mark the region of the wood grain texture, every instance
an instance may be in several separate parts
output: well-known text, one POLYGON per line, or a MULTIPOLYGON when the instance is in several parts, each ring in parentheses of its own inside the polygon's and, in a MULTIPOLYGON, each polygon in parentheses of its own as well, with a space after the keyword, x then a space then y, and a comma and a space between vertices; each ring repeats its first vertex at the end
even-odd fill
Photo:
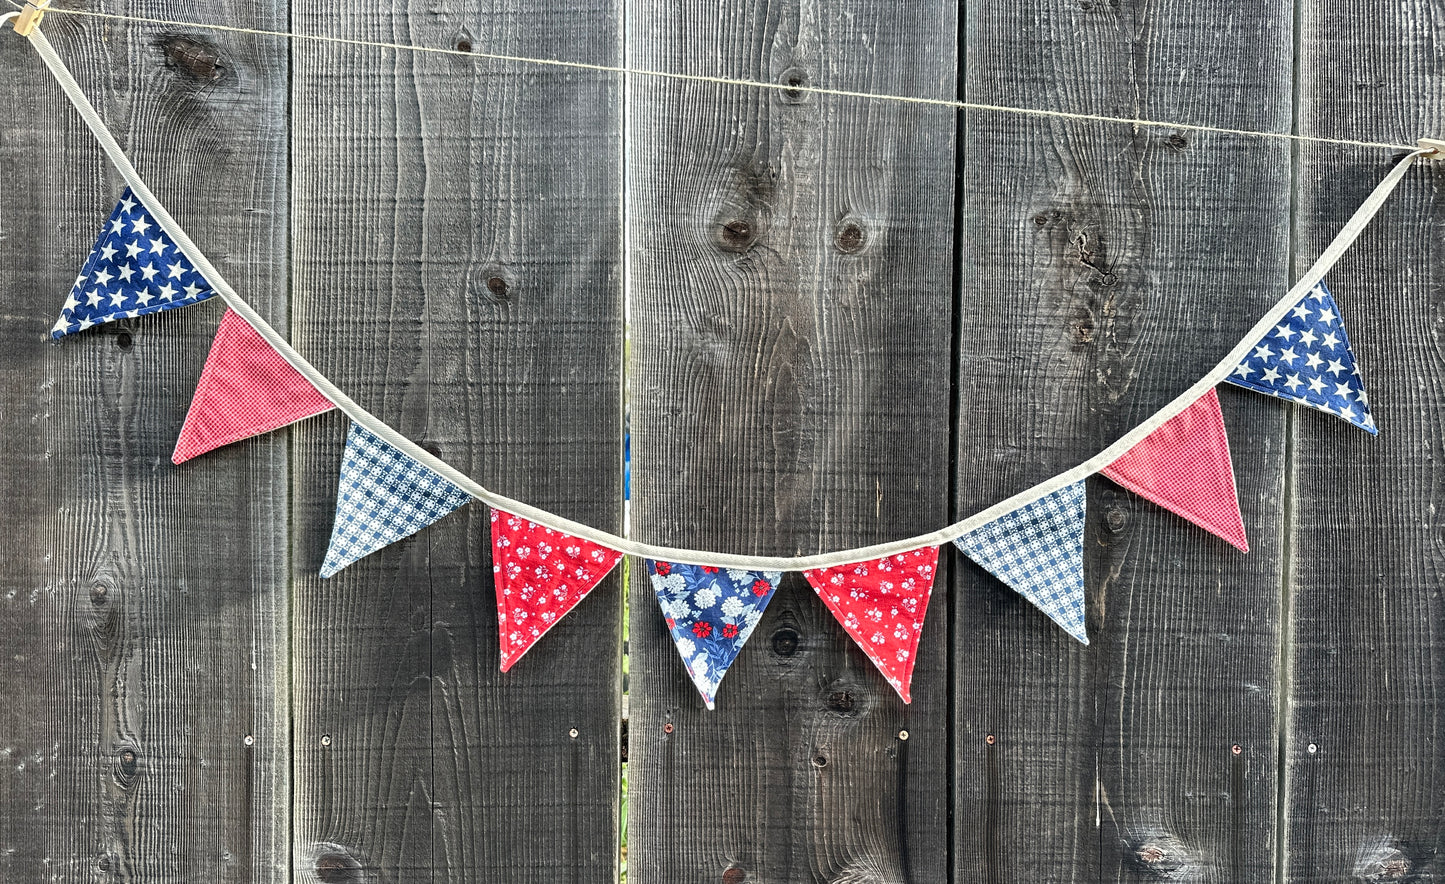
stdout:
MULTIPOLYGON (((294 335, 299 350, 374 413, 490 488, 611 531, 621 529, 621 79, 610 75, 506 65, 465 57, 295 44, 291 113, 295 226, 294 335)), ((323 581, 315 577, 330 533, 344 421, 333 417, 298 431, 294 571, 298 587, 294 626, 296 878, 303 881, 612 881, 616 871, 619 734, 620 582, 614 575, 504 676, 500 674, 487 508, 475 504, 323 581)), ((612 64, 619 58, 619 10, 603 2, 401 3, 381 8, 293 2, 294 30, 349 38, 503 52, 612 64)))
MULTIPOLYGON (((251 882, 287 880, 287 691, 277 674, 286 664, 287 457, 283 436, 241 444, 176 469, 168 460, 221 311, 216 303, 104 326, 50 346, 47 330, 123 184, 32 52, 8 33, 0 60, 0 104, 6 108, 0 205, 0 301, 11 335, 0 353, 0 528, 10 541, 0 579, 0 684, 0 881, 251 882)), ((143 26, 97 27, 93 21, 56 15, 45 29, 155 191, 228 277, 266 314, 285 321, 286 223, 284 132, 287 66, 284 46, 237 36, 208 37, 143 26)), ((213 3, 215 15, 257 27, 282 27, 284 6, 264 0, 213 3)), ((190 3, 155 1, 123 4, 133 14, 172 18, 188 15, 190 3)))
MULTIPOLYGON (((1293 422, 1295 526, 1291 536, 1290 723, 1283 753, 1289 802, 1285 866, 1289 882, 1445 880, 1445 729, 1439 710, 1445 683, 1445 606, 1440 595, 1445 563, 1445 517, 1439 511, 1445 480, 1439 452, 1445 436, 1439 404, 1445 392, 1445 274, 1441 268, 1445 172, 1437 163, 1419 163, 1369 230, 1330 276, 1381 433, 1374 438, 1317 412, 1300 410, 1293 422)), ((1439 132, 1445 117, 1440 88, 1445 77, 1438 6, 1420 1, 1379 6, 1343 0, 1301 6, 1300 130, 1303 134, 1410 142, 1439 132)), ((1297 260, 1304 267, 1387 170, 1392 158, 1379 152, 1313 147, 1300 151, 1297 260)))
MULTIPOLYGON (((954 881, 1265 881, 1273 876, 1284 411, 1274 401, 1222 393, 1252 555, 1244 556, 1201 530, 1101 479, 1090 479, 1085 561, 1092 646, 1079 646, 1011 590, 965 560, 955 568, 954 881)), ((1208 371, 1288 286, 1289 151, 1278 144, 1177 132, 966 113, 958 236, 963 269, 960 299, 957 512, 971 513, 1082 461, 1133 427, 1208 371)), ((1163 4, 1144 0, 1050 5, 1006 1, 968 10, 964 41, 969 101, 1283 131, 1290 127, 1290 4, 1163 4)))
MULTIPOLYGON (((946 523, 952 195, 955 119, 952 110, 639 78, 630 94, 629 213, 632 236, 634 532, 649 541, 764 554, 810 553, 908 536, 946 523)), ((717 711, 707 712, 679 662, 647 580, 634 581, 632 592, 629 871, 634 881, 939 881, 947 876, 946 592, 935 595, 921 645, 912 708, 905 707, 797 574, 789 574, 720 690, 717 711)), ((934 97, 954 95, 956 11, 952 4, 655 2, 636 0, 628 5, 628 60, 642 68, 934 97)))

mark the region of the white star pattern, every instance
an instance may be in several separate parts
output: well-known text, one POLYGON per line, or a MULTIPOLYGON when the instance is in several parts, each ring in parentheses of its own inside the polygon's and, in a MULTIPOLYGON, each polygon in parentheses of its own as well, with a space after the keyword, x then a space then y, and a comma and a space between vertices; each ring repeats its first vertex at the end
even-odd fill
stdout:
POLYGON ((1291 309, 1283 323, 1277 326, 1255 345, 1254 353, 1240 364, 1227 380, 1231 383, 1321 410, 1339 416, 1372 433, 1377 430, 1370 414, 1361 377, 1342 322, 1339 308, 1325 286, 1321 283, 1291 309), (1274 340, 1293 342, 1275 355, 1267 342, 1274 340))
POLYGON ((215 295, 209 283, 180 255, 164 263, 166 279, 175 281, 157 291, 136 284, 138 276, 148 283, 163 272, 154 262, 138 267, 138 260, 143 254, 164 255, 169 246, 157 230, 158 226, 134 194, 127 188, 88 256, 85 264, 62 308, 61 316, 52 330, 52 337, 59 338, 105 322, 136 317, 201 301, 215 295))

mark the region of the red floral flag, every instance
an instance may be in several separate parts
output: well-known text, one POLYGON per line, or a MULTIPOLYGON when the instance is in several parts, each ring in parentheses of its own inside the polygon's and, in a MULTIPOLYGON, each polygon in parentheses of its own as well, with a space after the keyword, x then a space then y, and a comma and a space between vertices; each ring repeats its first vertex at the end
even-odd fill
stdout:
POLYGON ((936 571, 938 547, 929 547, 875 560, 802 572, 824 603, 877 667, 906 703, 910 702, 910 688, 917 647, 936 571))
POLYGON ((1212 389, 1190 407, 1169 420, 1100 472, 1122 486, 1202 527, 1248 553, 1248 544, 1239 507, 1227 436, 1216 391, 1212 389))
POLYGON ((332 409, 336 406, 321 394, 239 315, 228 310, 223 318, 204 367, 172 458, 177 465, 214 449, 274 430, 332 409))
POLYGON ((505 673, 548 631, 578 604, 620 561, 622 553, 541 525, 511 513, 494 509, 491 513, 494 570, 500 635, 501 669, 505 673))

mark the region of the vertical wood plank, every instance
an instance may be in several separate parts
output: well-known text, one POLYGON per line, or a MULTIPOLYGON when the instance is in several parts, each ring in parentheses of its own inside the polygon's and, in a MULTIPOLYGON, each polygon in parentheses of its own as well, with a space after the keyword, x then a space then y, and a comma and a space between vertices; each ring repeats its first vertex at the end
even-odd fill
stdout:
MULTIPOLYGON (((620 78, 605 74, 503 64, 465 57, 297 43, 292 93, 295 233, 294 340, 327 374, 378 416, 491 488, 605 529, 620 529, 621 213, 620 78)), ((613 577, 553 630, 507 676, 500 675, 487 509, 476 504, 322 582, 316 575, 330 532, 345 421, 335 417, 298 431, 295 513, 296 874, 299 881, 612 881, 617 866, 619 581, 613 577)), ((449 2, 357 7, 312 1, 293 4, 295 30, 328 36, 616 64, 621 15, 611 1, 500 3, 449 2)))
MULTIPOLYGON (((1445 169, 1423 162, 1413 170, 1373 225, 1328 278, 1343 315, 1381 434, 1373 438, 1319 412, 1300 410, 1293 420, 1296 517, 1292 539, 1290 671, 1293 688, 1285 758, 1288 802, 1286 881, 1433 881, 1445 876, 1445 729, 1440 716, 1441 691, 1445 689, 1445 605, 1441 599, 1445 528, 1438 502, 1445 483, 1439 451, 1445 436, 1440 411, 1445 370, 1440 334, 1445 324, 1445 274, 1441 270, 1445 169)), ((1346 0, 1300 5, 1300 132, 1307 135, 1413 143, 1421 135, 1438 135, 1445 112, 1439 88, 1445 74, 1438 6, 1420 1, 1379 6, 1346 0)), ((1310 146, 1302 149, 1298 192, 1298 266, 1309 263, 1396 159, 1379 151, 1310 146)))
MULTIPOLYGON (((124 186, 32 51, 8 32, 0 58, 0 106, 7 108, 0 189, 0 297, 9 335, 0 357, 0 529, 10 541, 0 584, 0 879, 7 881, 284 881, 288 879, 288 781, 285 665, 287 596, 287 460, 284 436, 237 445, 176 469, 169 458, 221 311, 219 302, 101 327, 50 346, 47 333, 84 257, 124 186)), ((45 30, 155 191, 237 288, 270 317, 285 320, 286 220, 284 138, 288 53, 275 41, 110 23, 55 14, 45 30)), ((268 0, 226 0, 211 7, 217 18, 254 28, 283 28, 285 4, 268 0)), ((186 17, 190 4, 153 0, 91 5, 99 10, 162 18, 186 17)))
MULTIPOLYGON (((948 412, 954 114, 951 109, 638 78, 629 93, 629 217, 632 234, 634 533, 650 541, 731 551, 786 555, 840 549, 918 533, 947 522, 948 412)), ((911 710, 903 704, 797 574, 789 574, 720 690, 716 710, 708 713, 685 674, 647 579, 632 582, 629 871, 634 881, 940 881, 947 877, 947 594, 940 581, 921 642, 911 710)), ((628 4, 628 61, 647 69, 939 98, 955 94, 956 7, 950 3, 668 3, 637 0, 628 4)))
MULTIPOLYGON (((1086 558, 1091 647, 1079 646, 1024 600, 965 559, 955 570, 955 881, 1264 881, 1274 875, 1275 771, 1284 412, 1277 403, 1225 390, 1221 392, 1252 554, 1243 556, 1215 537, 1101 479, 1090 479, 1086 558)), ((959 337, 958 513, 973 512, 1089 458, 1207 372, 1288 286, 1289 150, 1277 143, 1147 129, 967 113, 959 238, 963 261, 959 337)), ((965 29, 968 101, 1282 131, 1291 127, 1291 5, 1280 0, 1249 5, 1115 0, 1049 6, 1008 0, 969 10, 965 29)))

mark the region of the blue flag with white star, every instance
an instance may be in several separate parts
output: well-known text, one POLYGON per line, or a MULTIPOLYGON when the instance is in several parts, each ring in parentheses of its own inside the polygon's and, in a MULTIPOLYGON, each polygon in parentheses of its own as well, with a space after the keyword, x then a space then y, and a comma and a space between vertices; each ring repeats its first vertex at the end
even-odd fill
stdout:
POLYGON ((54 340, 102 323, 159 312, 204 301, 216 294, 209 282, 189 264, 178 248, 163 235, 159 225, 127 187, 90 253, 66 301, 51 334, 54 340))
POLYGON ((1325 284, 1321 282, 1294 307, 1277 327, 1258 341, 1252 353, 1242 361, 1228 380, 1232 384, 1321 410, 1342 418, 1372 434, 1377 431, 1339 309, 1325 284))

